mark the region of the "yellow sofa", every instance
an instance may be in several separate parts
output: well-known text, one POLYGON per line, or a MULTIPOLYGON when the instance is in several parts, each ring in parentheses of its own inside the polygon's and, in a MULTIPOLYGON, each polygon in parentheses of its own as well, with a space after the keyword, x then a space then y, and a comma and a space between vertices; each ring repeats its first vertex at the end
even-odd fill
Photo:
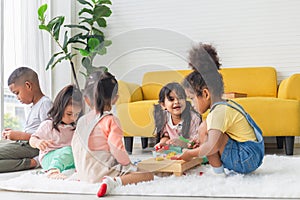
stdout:
MULTIPOLYGON (((253 118, 261 128, 264 136, 277 136, 278 146, 281 148, 285 140, 286 154, 290 155, 293 154, 294 136, 300 136, 300 74, 296 74, 282 81, 278 90, 277 83, 277 75, 276 70, 272 67, 248 67, 246 68, 226 68, 219 70, 223 77, 225 93, 234 92, 247 94, 247 98, 235 98, 234 100, 241 104, 245 109, 253 118)), ((168 71, 155 71, 145 73, 141 85, 126 82, 119 80, 119 99, 116 108, 124 133, 125 145, 128 152, 132 152, 132 140, 134 136, 149 137, 153 137, 154 129, 153 106, 158 100, 158 95, 161 88, 165 84, 173 81, 182 82, 183 78, 191 72, 191 70, 173 70, 168 71)))

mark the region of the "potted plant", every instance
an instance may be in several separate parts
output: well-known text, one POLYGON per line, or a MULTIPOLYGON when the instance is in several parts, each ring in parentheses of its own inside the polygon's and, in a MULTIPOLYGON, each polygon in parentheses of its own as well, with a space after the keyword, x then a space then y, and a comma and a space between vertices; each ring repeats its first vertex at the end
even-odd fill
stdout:
POLYGON ((92 73, 99 70, 107 71, 107 68, 103 66, 94 66, 93 62, 95 57, 98 55, 102 55, 106 54, 107 48, 111 43, 111 41, 105 40, 105 36, 101 29, 107 27, 106 18, 110 16, 112 12, 108 5, 112 4, 110 0, 76 0, 84 7, 78 12, 79 23, 77 24, 64 25, 65 16, 57 16, 47 22, 45 13, 47 9, 47 4, 42 5, 38 10, 38 18, 40 22, 39 29, 47 31, 58 45, 60 50, 52 55, 47 65, 46 70, 50 68, 53 69, 56 65, 64 60, 69 62, 75 82, 78 88, 80 88, 79 86, 73 61, 73 57, 79 54, 83 57, 81 61, 82 65, 85 69, 85 72, 79 72, 87 78, 92 73), (77 34, 69 38, 67 29, 64 33, 63 40, 60 40, 60 31, 62 26, 72 29, 77 29, 77 34), (78 44, 80 46, 74 46, 74 44, 78 44))

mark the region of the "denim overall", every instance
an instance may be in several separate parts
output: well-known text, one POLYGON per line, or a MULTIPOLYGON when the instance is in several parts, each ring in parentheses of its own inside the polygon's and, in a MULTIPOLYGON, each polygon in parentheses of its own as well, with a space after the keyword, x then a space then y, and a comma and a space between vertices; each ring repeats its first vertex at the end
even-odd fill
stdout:
POLYGON ((253 171, 257 169, 262 163, 264 155, 264 142, 261 130, 248 113, 246 113, 244 109, 237 103, 231 100, 230 100, 219 102, 213 104, 210 112, 218 105, 222 104, 230 107, 240 112, 247 120, 250 125, 253 129, 257 139, 257 141, 253 141, 239 142, 234 140, 229 137, 228 141, 221 156, 221 160, 225 168, 232 170, 236 172, 245 174, 253 171), (229 104, 227 101, 231 102, 235 105, 229 104))

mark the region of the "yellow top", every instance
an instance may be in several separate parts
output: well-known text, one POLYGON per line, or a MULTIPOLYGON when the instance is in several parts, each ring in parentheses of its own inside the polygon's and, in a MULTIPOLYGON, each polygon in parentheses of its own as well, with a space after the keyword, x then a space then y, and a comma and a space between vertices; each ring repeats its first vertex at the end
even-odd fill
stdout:
POLYGON ((207 119, 207 128, 208 130, 212 129, 219 130, 224 133, 228 134, 230 138, 239 142, 243 142, 251 140, 252 141, 256 141, 256 139, 255 134, 253 129, 250 125, 245 117, 238 111, 237 110, 226 105, 218 105, 208 114, 207 119))

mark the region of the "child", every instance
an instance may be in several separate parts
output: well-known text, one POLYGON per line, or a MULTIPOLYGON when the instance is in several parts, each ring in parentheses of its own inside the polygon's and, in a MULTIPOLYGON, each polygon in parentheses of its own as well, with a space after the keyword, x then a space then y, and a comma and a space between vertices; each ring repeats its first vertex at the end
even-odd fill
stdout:
POLYGON ((20 102, 26 104, 32 104, 31 109, 27 118, 25 125, 24 131, 13 130, 9 128, 5 129, 2 133, 2 137, 6 140, 11 140, 15 142, 13 142, 0 144, 0 172, 9 172, 35 168, 39 166, 38 160, 37 155, 38 157, 39 151, 31 147, 28 142, 31 136, 31 134, 35 132, 42 121, 44 121, 47 117, 47 113, 51 107, 52 103, 50 99, 43 94, 40 88, 38 77, 37 73, 31 69, 26 67, 20 67, 13 71, 8 80, 8 85, 11 92, 15 94, 20 102))
MULTIPOLYGON (((210 109, 210 113, 208 115, 206 120, 208 135, 207 140, 196 149, 186 150, 178 159, 189 160, 193 157, 202 156, 207 156, 208 160, 216 174, 224 174, 224 168, 243 174, 249 173, 257 169, 261 165, 264 154, 264 143, 261 131, 250 117, 249 115, 245 114, 243 108, 236 103, 232 101, 227 102, 221 98, 223 93, 223 85, 222 81, 218 84, 209 86, 199 72, 194 71, 185 78, 183 85, 186 90, 187 95, 193 102, 196 108, 201 114, 210 109)), ((216 79, 220 80, 220 75, 216 71, 210 78, 214 75, 216 79)))
POLYGON ((75 124, 81 112, 82 106, 82 96, 80 91, 76 87, 72 85, 68 85, 61 90, 55 98, 53 106, 48 114, 49 118, 43 122, 41 124, 38 129, 31 137, 29 141, 30 145, 34 148, 38 148, 40 150, 39 159, 43 168, 47 173, 48 178, 61 179, 67 178, 60 173, 65 170, 74 168, 74 161, 71 146, 71 142, 75 128, 75 124))
POLYGON ((183 137, 192 141, 198 139, 198 132, 197 130, 201 122, 201 117, 192 107, 189 101, 186 100, 186 95, 184 90, 179 83, 172 82, 167 84, 160 90, 159 97, 159 105, 155 105, 154 110, 154 115, 156 128, 156 132, 157 144, 154 146, 158 149, 167 144, 172 144, 183 147, 187 147, 187 143, 180 140, 178 136, 183 136, 183 137))
POLYGON ((153 173, 138 173, 140 172, 131 173, 132 169, 132 165, 122 142, 123 133, 119 125, 118 119, 110 112, 113 104, 118 100, 118 84, 114 76, 107 72, 103 72, 96 83, 95 88, 95 94, 94 109, 80 119, 72 141, 72 145, 76 169, 80 180, 93 183, 98 182, 102 182, 97 195, 100 197, 110 193, 116 186, 140 182, 153 180, 153 173))

